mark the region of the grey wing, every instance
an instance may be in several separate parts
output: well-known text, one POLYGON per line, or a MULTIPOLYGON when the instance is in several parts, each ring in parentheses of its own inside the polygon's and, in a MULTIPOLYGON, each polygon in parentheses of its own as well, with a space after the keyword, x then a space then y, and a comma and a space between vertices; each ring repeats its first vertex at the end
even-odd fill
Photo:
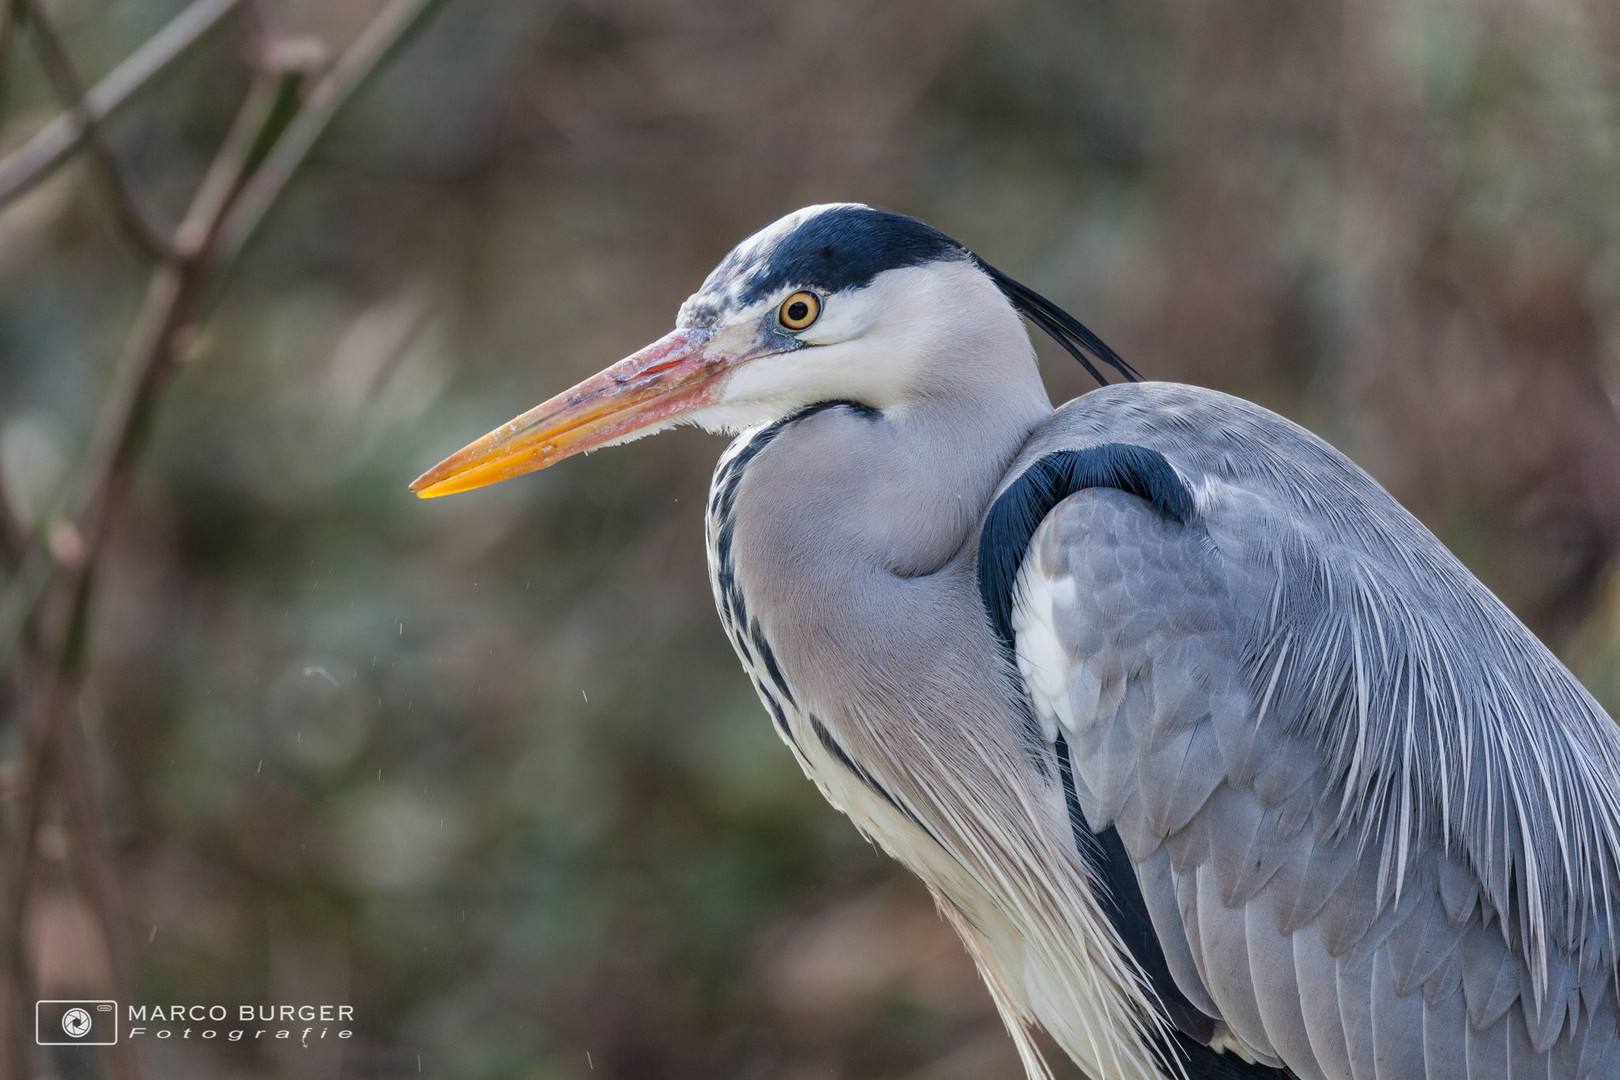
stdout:
POLYGON ((1109 487, 1084 490, 1060 502, 1037 529, 1020 572, 1013 617, 1019 666, 1050 742, 1070 755, 1075 801, 1092 830, 1117 829, 1176 989, 1216 1022, 1213 1040, 1260 1062, 1284 1064, 1302 1078, 1353 1080, 1620 1077, 1611 901, 1615 883, 1614 734, 1540 713, 1594 706, 1556 660, 1491 619, 1513 616, 1482 609, 1449 563, 1440 574, 1399 530, 1406 551, 1385 550, 1362 532, 1301 527, 1309 515, 1287 495, 1214 481, 1200 486, 1199 511, 1185 525, 1157 512, 1146 500, 1109 487))

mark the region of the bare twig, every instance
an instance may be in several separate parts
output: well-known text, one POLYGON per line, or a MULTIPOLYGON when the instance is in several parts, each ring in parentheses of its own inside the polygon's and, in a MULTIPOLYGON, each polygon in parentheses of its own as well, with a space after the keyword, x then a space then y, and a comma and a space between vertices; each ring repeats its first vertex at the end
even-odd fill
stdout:
POLYGON ((191 206, 176 232, 175 247, 180 257, 195 260, 208 259, 211 254, 210 249, 234 200, 259 164, 265 151, 283 131, 282 123, 278 118, 285 102, 295 101, 303 76, 297 71, 259 76, 254 82, 237 120, 226 137, 194 195, 191 206))
MULTIPOLYGON (((58 725, 53 750, 55 770, 60 785, 65 821, 72 840, 72 854, 82 879, 82 886, 99 921, 110 963, 116 1000, 134 1001, 134 969, 128 931, 128 918, 117 870, 101 816, 89 759, 89 747, 81 724, 68 722, 58 725)), ((132 1042, 126 1039, 114 1044, 110 1051, 114 1080, 137 1080, 139 1071, 132 1042)))
MULTIPOLYGON (((72 527, 93 550, 99 541, 100 515, 93 512, 120 456, 127 453, 145 386, 158 374, 147 371, 164 346, 163 339, 177 332, 180 300, 190 310, 194 298, 177 296, 185 267, 187 277, 195 277, 197 264, 206 257, 229 203, 260 153, 263 140, 274 137, 276 99, 290 91, 291 76, 262 76, 256 79, 238 116, 197 191, 172 245, 176 255, 154 275, 119 363, 79 473, 80 481, 52 516, 57 523, 76 522, 72 527)), ((41 528, 0 598, 0 665, 9 662, 60 567, 41 528)))
MULTIPOLYGON (((176 232, 177 253, 215 262, 215 286, 227 279, 241 253, 307 154, 344 104, 434 10, 442 0, 391 0, 309 93, 285 129, 267 148, 261 142, 243 149, 251 155, 265 154, 251 178, 222 210, 224 217, 208 229, 202 243, 198 241, 199 206, 195 204, 176 232)), ((0 664, 11 656, 57 567, 44 543, 36 537, 9 587, 0 595, 0 664)), ((133 407, 133 386, 126 385, 116 379, 109 412, 97 427, 84 476, 104 473, 110 449, 108 433, 122 430, 133 407)), ((83 485, 58 517, 80 523, 91 502, 83 485)), ((198 195, 223 191, 218 179, 219 157, 198 195)), ((145 337, 142 328, 154 309, 151 291, 132 339, 145 337)))
MULTIPOLYGON (((61 772, 87 631, 90 581, 117 507, 128 490, 136 451, 169 374, 178 366, 180 341, 199 313, 206 292, 224 277, 336 112, 436 5, 437 0, 391 0, 304 100, 297 100, 297 73, 261 74, 196 194, 172 244, 165 242, 139 315, 121 355, 78 479, 58 520, 74 534, 75 558, 58 559, 37 535, 0 604, 0 658, 32 626, 31 652, 43 659, 36 707, 24 736, 23 765, 11 828, 0 853, 0 1038, 0 1068, 7 1064, 6 1050, 19 1046, 18 1015, 5 1005, 21 1001, 26 983, 20 941, 37 828, 53 749, 61 772)), ((97 904, 112 949, 121 950, 122 918, 109 856, 100 888, 112 882, 108 900, 97 904)), ((88 852, 100 834, 95 803, 81 782, 70 810, 88 852)), ((92 148, 96 132, 81 98, 76 108, 92 148)), ((134 1076, 133 1057, 113 1061, 123 1077, 134 1076)), ((36 19, 38 0, 25 0, 36 19)))
POLYGON ((120 224, 140 248, 155 261, 169 256, 168 232, 154 223, 152 212, 143 204, 139 195, 127 182, 117 161, 85 103, 85 90, 64 45, 44 11, 40 0, 25 0, 30 22, 30 34, 42 67, 58 96, 78 120, 83 132, 83 140, 107 187, 109 200, 120 224))
MULTIPOLYGON (((76 647, 82 640, 89 578, 82 568, 58 595, 45 632, 50 643, 42 651, 44 672, 34 722, 25 733, 17 808, 3 846, 5 875, 0 880, 0 981, 4 985, 0 997, 18 1005, 26 998, 27 974, 22 930, 34 861, 34 839, 40 823, 52 732, 75 703, 79 666, 76 661, 76 647)), ((11 1068, 20 1055, 23 1044, 20 1009, 13 1008, 0 1015, 0 1065, 11 1068)))
MULTIPOLYGON (((104 412, 100 433, 121 420, 125 428, 106 440, 112 449, 103 456, 105 471, 92 475, 81 533, 82 557, 43 591, 44 616, 35 649, 43 658, 39 680, 44 685, 25 734, 16 806, 0 866, 0 940, 11 953, 5 966, 13 983, 21 983, 21 938, 35 853, 34 842, 49 785, 52 753, 70 722, 83 669, 82 650, 87 631, 91 573, 116 502, 127 486, 129 449, 133 444, 141 393, 127 410, 120 410, 120 394, 104 412)), ((169 262, 155 272, 143 311, 118 368, 127 386, 133 373, 153 387, 170 354, 175 330, 183 321, 186 309, 185 267, 169 262)), ((134 1080, 133 1060, 122 1054, 113 1060, 122 1080, 134 1080)), ((0 1042, 20 1040, 20 1031, 0 1031, 0 1042)), ((12 1025, 16 1018, 0 1016, 0 1024, 12 1025)), ((109 946, 117 928, 106 927, 109 946)))
MULTIPOLYGON (((245 150, 250 156, 264 153, 263 160, 239 192, 232 186, 228 193, 237 196, 221 209, 224 216, 207 229, 202 244, 198 240, 199 207, 194 205, 176 234, 177 255, 214 262, 214 288, 228 279, 242 251, 254 235, 307 154, 345 103, 442 1, 438 0, 391 0, 308 94, 284 131, 266 147, 258 140, 245 150)), ((0 664, 12 655, 57 569, 45 543, 36 537, 9 586, 0 595, 0 664)), ((117 375, 109 407, 93 438, 85 476, 103 475, 110 452, 112 433, 123 430, 133 409, 136 387, 117 375)), ((82 486, 59 517, 82 524, 90 503, 88 488, 82 486)), ((131 342, 146 337, 143 327, 156 311, 153 290, 169 287, 156 275, 131 342)), ((217 177, 218 157, 198 195, 222 190, 217 177)))
POLYGON ((56 569, 52 555, 36 529, 34 541, 26 547, 20 563, 0 597, 0 665, 10 663, 56 569))
MULTIPOLYGON (((84 113, 92 124, 102 122, 219 24, 241 0, 196 0, 83 96, 84 113)), ((66 161, 84 138, 86 127, 80 114, 71 109, 50 122, 21 147, 0 162, 0 207, 20 197, 66 161)), ((0 0, 8 11, 23 0, 0 0)), ((5 54, 0 42, 0 63, 5 54)))
MULTIPOLYGON (((195 311, 203 278, 204 242, 197 251, 173 254, 153 275, 143 307, 118 363, 113 388, 102 411, 74 503, 82 551, 80 561, 41 589, 47 611, 39 635, 44 690, 26 735, 13 827, 6 839, 0 893, 0 942, 19 944, 34 853, 34 840, 48 779, 50 752, 67 736, 81 665, 75 661, 86 629, 90 572, 106 538, 111 517, 127 488, 138 438, 164 380, 176 362, 176 342, 195 311), (71 594, 71 616, 50 612, 66 603, 71 594)), ((256 83, 218 154, 182 228, 198 229, 205 240, 213 236, 229 204, 217 192, 236 190, 252 164, 258 132, 271 121, 273 93, 256 83)), ((75 804, 89 838, 99 833, 93 799, 75 804)), ((134 1077, 134 1060, 125 1054, 113 1061, 124 1078, 134 1077)), ((104 926, 110 949, 118 951, 122 925, 104 926)), ((105 919, 117 919, 115 903, 97 904, 105 919)), ((16 982, 19 956, 14 952, 5 966, 16 982)), ((15 1018, 0 1016, 0 1024, 13 1024, 15 1018)), ((276 81, 262 76, 259 84, 276 81)))
MULTIPOLYGON (((257 48, 263 50, 274 48, 276 43, 284 38, 283 24, 270 0, 242 0, 242 18, 257 48)), ((264 68, 263 55, 254 58, 255 65, 264 68)))
POLYGON ((423 24, 442 0, 390 0, 306 96, 304 105, 237 199, 220 231, 217 252, 223 278, 228 276, 235 262, 310 151, 341 109, 412 33, 423 24))

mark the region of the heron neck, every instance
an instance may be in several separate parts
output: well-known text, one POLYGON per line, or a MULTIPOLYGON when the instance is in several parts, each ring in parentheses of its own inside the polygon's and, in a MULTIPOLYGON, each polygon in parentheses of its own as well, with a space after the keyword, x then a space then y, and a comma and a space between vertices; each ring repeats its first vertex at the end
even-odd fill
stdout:
POLYGON ((750 547, 750 561, 759 560, 763 579, 792 581, 807 576, 830 578, 838 566, 882 569, 905 579, 936 573, 967 547, 1005 470, 1030 433, 1053 409, 1030 363, 1032 383, 975 395, 947 394, 881 412, 843 404, 817 408, 785 423, 748 469, 737 509, 742 536, 759 541, 750 547))

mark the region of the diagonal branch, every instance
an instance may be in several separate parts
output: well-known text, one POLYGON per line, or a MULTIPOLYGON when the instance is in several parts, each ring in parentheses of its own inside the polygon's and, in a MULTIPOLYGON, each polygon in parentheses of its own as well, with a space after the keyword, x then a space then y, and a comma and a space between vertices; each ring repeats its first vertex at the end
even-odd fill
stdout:
MULTIPOLYGON (((0 992, 0 999, 15 1006, 29 996, 26 991, 26 958, 22 932, 28 896, 33 885, 34 841, 44 807, 41 796, 49 768, 51 732, 60 726, 75 701, 89 578, 81 568, 63 590, 54 596, 44 632, 50 642, 42 651, 40 688, 35 692, 39 702, 21 749, 20 787, 3 844, 4 874, 0 878, 0 992)), ((15 1066, 23 1045, 20 1010, 13 1006, 0 1016, 0 1065, 15 1066)))
MULTIPOLYGON (((250 98, 176 233, 178 242, 172 255, 155 273, 114 377, 113 387, 94 433, 78 483, 54 518, 73 524, 92 557, 100 540, 102 495, 119 463, 128 456, 147 388, 166 374, 174 337, 192 316, 206 267, 222 278, 336 112, 441 0, 391 0, 307 97, 283 133, 277 128, 287 77, 266 77, 250 98)), ((22 565, 0 597, 0 662, 13 654, 61 569, 41 534, 50 530, 37 530, 22 565)))
MULTIPOLYGON (((26 193, 68 159, 84 139, 87 129, 85 120, 98 125, 215 28, 241 0, 195 0, 83 96, 83 114, 71 109, 54 119, 18 149, 0 161, 0 208, 26 193)), ((25 0, 0 0, 0 10, 9 11, 21 7, 25 0)), ((0 15, 0 64, 4 59, 4 15, 0 15)))
MULTIPOLYGON (((37 701, 23 735, 20 787, 0 858, 0 974, 8 998, 23 999, 21 938, 35 853, 34 840, 49 783, 53 749, 59 758, 82 676, 91 575, 118 501, 127 489, 136 445, 165 377, 175 363, 177 339, 194 312, 202 281, 202 256, 175 253, 154 272, 142 308, 115 371, 113 389, 103 406, 73 505, 82 555, 53 580, 56 563, 36 546, 23 566, 44 565, 39 591, 40 623, 34 650, 40 655, 37 701)), ((261 76, 246 100, 183 224, 211 236, 229 204, 217 194, 221 186, 234 191, 252 166, 253 149, 261 132, 273 123, 274 78, 261 76)), ((80 843, 88 849, 99 832, 93 804, 81 800, 69 807, 87 832, 80 843)), ((0 1015, 0 1045, 9 1048, 21 1043, 15 1015, 0 1015)), ((109 924, 103 928, 111 950, 122 937, 122 927, 109 924)), ((134 1076, 133 1060, 122 1054, 113 1063, 126 1076, 134 1076)), ((116 917, 116 908, 99 902, 96 908, 106 918, 116 917)))
MULTIPOLYGON (((258 77, 177 229, 173 254, 152 274, 147 293, 118 361, 75 484, 53 516, 58 528, 73 529, 82 553, 77 561, 94 560, 104 532, 110 498, 132 453, 151 399, 175 363, 175 341, 195 313, 202 288, 207 255, 237 192, 259 159, 263 142, 274 138, 281 122, 277 106, 299 76, 294 74, 258 77)), ((40 528, 0 601, 0 663, 8 660, 61 572, 75 569, 54 554, 47 539, 53 528, 40 528)))
POLYGON ((216 250, 221 266, 221 279, 229 277, 234 264, 313 147, 343 106, 426 20, 442 0, 390 0, 306 96, 301 109, 241 193, 221 228, 216 250))
MULTIPOLYGON (((231 153, 220 152, 200 187, 197 199, 177 230, 173 260, 165 268, 211 260, 215 288, 229 277, 239 256, 314 145, 346 102, 431 14, 443 0, 391 0, 298 104, 284 131, 273 125, 282 116, 278 105, 289 83, 278 79, 276 96, 257 91, 252 109, 270 112, 248 146, 237 128, 227 139, 231 153), (220 169, 238 153, 243 167, 225 182, 220 169)), ((129 363, 120 362, 108 407, 93 436, 87 464, 80 474, 88 478, 56 516, 78 524, 81 535, 90 536, 86 521, 96 480, 109 472, 115 451, 131 421, 140 380, 129 363)), ((18 645, 58 568, 38 529, 9 585, 0 594, 0 662, 5 662, 18 645)), ((155 294, 171 290, 173 283, 161 271, 155 277, 130 342, 148 342, 166 302, 155 294)), ((5 175, 5 163, 0 161, 0 179, 5 175)))
POLYGON ((31 36, 42 67, 58 96, 78 120, 85 144, 107 187, 109 200, 120 224, 140 248, 152 259, 161 260, 168 256, 170 247, 167 231, 156 224, 151 213, 127 182, 117 161, 103 137, 97 122, 91 115, 85 101, 85 90, 62 41, 45 13, 41 0, 24 0, 30 23, 31 36))
MULTIPOLYGON (((55 526, 37 530, 18 571, 0 599, 0 659, 29 633, 28 652, 39 659, 39 675, 23 738, 20 782, 8 831, 0 845, 0 1069, 7 1068, 22 1037, 16 1008, 27 982, 20 942, 34 852, 34 836, 56 756, 56 773, 63 770, 64 731, 71 725, 87 636, 90 582, 118 505, 127 493, 141 436, 151 422, 168 376, 177 366, 185 333, 198 317, 209 291, 217 288, 332 118, 436 5, 439 0, 391 0, 304 99, 299 100, 297 72, 261 73, 195 196, 172 244, 164 244, 141 310, 122 353, 80 473, 55 526), (63 528, 74 532, 73 558, 54 556, 43 536, 63 528)), ((92 844, 99 833, 96 808, 80 787, 73 816, 92 844)), ((75 112, 93 149, 97 134, 83 98, 74 94, 75 112)), ((104 921, 119 919, 116 902, 98 904, 104 921)), ((113 1060, 122 1076, 134 1076, 133 1058, 113 1060)), ((20 0, 37 20, 39 0, 20 0)), ((120 927, 108 925, 109 942, 119 937, 120 927)))

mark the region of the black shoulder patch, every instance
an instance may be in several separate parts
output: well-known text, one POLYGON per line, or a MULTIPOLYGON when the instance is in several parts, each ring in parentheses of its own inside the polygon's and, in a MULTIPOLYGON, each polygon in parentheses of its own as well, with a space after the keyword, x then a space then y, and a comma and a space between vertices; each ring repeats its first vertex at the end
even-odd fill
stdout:
MULTIPOLYGON (((1110 487, 1141 497, 1168 519, 1186 523, 1194 512, 1192 495, 1162 453, 1131 444, 1109 444, 1047 455, 1025 470, 991 507, 981 532, 977 569, 981 598, 1003 649, 1011 656, 1015 646, 1010 620, 1016 575, 1040 521, 1064 498, 1086 488, 1110 487)), ((1096 879, 1106 885, 1101 898, 1107 915, 1148 980, 1174 1029, 1169 1043, 1156 1041, 1156 1051, 1167 1064, 1176 1060, 1191 1065, 1190 1075, 1231 1080, 1292 1077, 1292 1073, 1249 1063, 1211 1050, 1207 1044, 1214 1033, 1214 1020, 1197 1009, 1174 982, 1152 924, 1131 860, 1113 826, 1092 833, 1079 806, 1067 741, 1060 735, 1054 748, 1075 845, 1096 879)))
POLYGON ((816 288, 830 294, 867 285, 879 272, 951 258, 968 258, 967 250, 954 239, 913 217, 863 206, 851 206, 834 208, 810 218, 781 241, 756 273, 748 280, 738 300, 749 305, 787 286, 797 285, 816 288))
POLYGON ((977 575, 981 598, 1002 645, 1010 650, 1014 645, 1011 617, 1015 579, 1036 528, 1052 508, 1069 495, 1087 488, 1112 487, 1148 500, 1164 517, 1185 523, 1193 512, 1193 496, 1160 452, 1132 444, 1106 444, 1085 449, 1055 452, 1039 459, 997 498, 987 514, 981 532, 977 564, 977 575))

